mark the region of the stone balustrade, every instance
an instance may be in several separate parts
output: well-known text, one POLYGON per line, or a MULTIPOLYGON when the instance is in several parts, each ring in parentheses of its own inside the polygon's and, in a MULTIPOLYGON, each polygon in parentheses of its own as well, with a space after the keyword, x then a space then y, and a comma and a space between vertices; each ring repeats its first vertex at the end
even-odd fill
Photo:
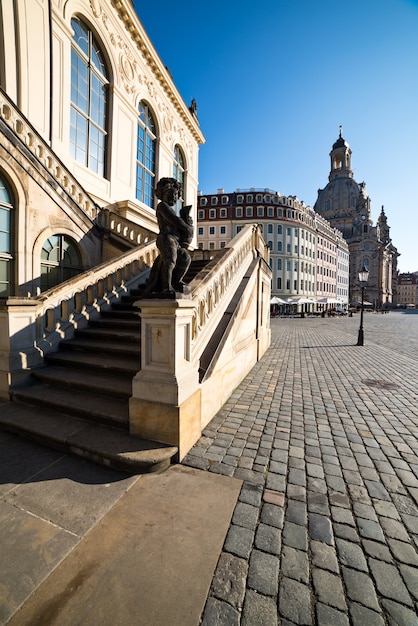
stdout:
POLYGON ((221 254, 208 264, 203 273, 200 273, 190 285, 192 289, 192 296, 195 307, 193 317, 191 338, 192 346, 191 350, 192 358, 198 358, 214 330, 230 299, 230 294, 235 292, 236 288, 243 278, 251 262, 255 256, 261 257, 268 263, 269 253, 268 248, 262 238, 260 228, 253 223, 245 226, 229 244, 223 250, 221 254))
POLYGON ((50 148, 47 142, 42 139, 38 133, 20 111, 0 88, 0 118, 21 141, 48 173, 65 194, 92 220, 96 218, 99 212, 100 208, 91 197, 80 185, 77 180, 58 158, 56 154, 50 148))
POLYGON ((156 234, 151 233, 148 229, 139 224, 137 224, 123 216, 122 216, 108 208, 103 208, 97 216, 97 224, 106 231, 119 237, 127 241, 134 246, 145 244, 156 238, 156 234))
POLYGON ((130 286, 137 285, 141 275, 145 275, 157 256, 158 251, 153 241, 139 248, 135 248, 114 260, 95 267, 35 297, 24 298, 18 297, 11 297, 6 300, 0 300, 0 397, 7 397, 9 386, 25 380, 30 369, 41 364, 45 353, 55 350, 60 340, 71 338, 75 329, 87 325, 89 319, 99 315, 101 310, 108 308, 129 290, 130 286))

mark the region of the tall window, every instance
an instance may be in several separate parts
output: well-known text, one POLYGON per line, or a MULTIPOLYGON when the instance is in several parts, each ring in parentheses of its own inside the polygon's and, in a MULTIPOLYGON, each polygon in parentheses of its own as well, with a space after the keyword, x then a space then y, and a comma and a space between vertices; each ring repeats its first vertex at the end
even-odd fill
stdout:
POLYGON ((174 149, 173 172, 173 178, 178 181, 181 185, 181 194, 179 199, 177 203, 175 208, 177 215, 184 204, 185 197, 185 162, 182 151, 177 144, 174 149))
POLYGON ((105 158, 107 130, 108 86, 108 74, 103 55, 97 43, 91 30, 78 18, 72 18, 71 23, 74 32, 71 55, 71 109, 70 138, 71 156, 101 176, 105 176, 105 158))
POLYGON ((41 290, 44 291, 79 274, 83 270, 82 266, 81 257, 75 242, 71 238, 64 235, 53 235, 47 239, 42 248, 41 257, 41 290))
POLYGON ((5 297, 12 295, 13 267, 13 263, 14 259, 13 254, 13 223, 14 213, 11 196, 2 177, 0 175, 0 297, 5 297))
POLYGON ((156 162, 156 128, 154 119, 148 107, 145 103, 141 102, 138 107, 139 115, 138 121, 137 148, 137 163, 136 186, 136 198, 145 204, 150 207, 154 207, 155 160, 156 162))

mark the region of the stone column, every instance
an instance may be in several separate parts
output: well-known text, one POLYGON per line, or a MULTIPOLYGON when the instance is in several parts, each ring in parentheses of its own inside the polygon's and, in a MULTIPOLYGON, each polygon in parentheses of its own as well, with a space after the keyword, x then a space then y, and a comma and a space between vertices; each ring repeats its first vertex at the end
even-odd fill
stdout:
POLYGON ((135 304, 140 309, 141 325, 141 369, 134 378, 129 408, 130 432, 144 438, 177 446, 179 450, 180 461, 201 435, 201 405, 198 372, 198 363, 193 363, 191 358, 192 326, 195 307, 192 301, 184 299, 174 300, 138 300, 135 304))

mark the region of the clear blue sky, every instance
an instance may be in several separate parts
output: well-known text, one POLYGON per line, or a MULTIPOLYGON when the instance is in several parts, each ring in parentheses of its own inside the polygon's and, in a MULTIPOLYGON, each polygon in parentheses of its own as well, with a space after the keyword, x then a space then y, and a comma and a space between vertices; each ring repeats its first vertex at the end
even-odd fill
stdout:
POLYGON ((342 2, 331 0, 215 0, 203 3, 187 0, 177 4, 163 0, 153 3, 134 0, 136 11, 163 62, 168 68, 180 93, 188 105, 193 97, 197 101, 199 122, 206 139, 199 156, 199 188, 205 193, 215 193, 219 187, 230 193, 238 188, 270 188, 284 195, 295 195, 313 207, 319 189, 327 185, 330 168, 329 153, 342 125, 344 137, 352 149, 352 166, 356 182, 364 181, 370 197, 374 224, 384 204, 394 244, 400 253, 399 268, 402 272, 418 270, 418 0, 353 0, 342 2))

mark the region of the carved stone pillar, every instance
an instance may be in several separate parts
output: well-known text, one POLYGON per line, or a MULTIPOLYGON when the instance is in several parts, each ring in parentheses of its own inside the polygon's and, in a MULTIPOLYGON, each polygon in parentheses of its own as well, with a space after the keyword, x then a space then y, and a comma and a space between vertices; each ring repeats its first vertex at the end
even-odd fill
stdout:
POLYGON ((192 325, 195 308, 190 300, 164 300, 154 299, 152 300, 141 300, 135 303, 140 309, 141 325, 141 369, 134 377, 129 409, 130 417, 130 432, 143 438, 175 445, 179 448, 180 461, 201 435, 201 404, 198 374, 198 363, 192 363, 191 358, 192 325))

